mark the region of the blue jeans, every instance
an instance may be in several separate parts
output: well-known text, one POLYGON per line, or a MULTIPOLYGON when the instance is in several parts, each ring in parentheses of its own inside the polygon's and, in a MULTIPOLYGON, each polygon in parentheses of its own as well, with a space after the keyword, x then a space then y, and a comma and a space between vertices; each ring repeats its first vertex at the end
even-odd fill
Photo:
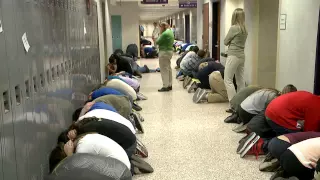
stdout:
MULTIPOLYGON (((275 136, 280 136, 286 134, 292 133, 299 132, 298 130, 291 130, 281 126, 272 121, 270 118, 266 117, 266 121, 267 123, 275 133, 277 135, 275 136)), ((269 143, 271 139, 264 139, 264 142, 262 146, 264 152, 267 153, 268 151, 268 149, 269 143)))

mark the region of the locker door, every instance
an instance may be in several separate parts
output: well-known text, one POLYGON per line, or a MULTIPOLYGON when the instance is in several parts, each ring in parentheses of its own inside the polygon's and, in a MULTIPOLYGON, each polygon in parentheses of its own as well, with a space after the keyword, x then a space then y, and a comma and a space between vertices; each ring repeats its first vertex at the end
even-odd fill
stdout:
POLYGON ((14 141, 15 143, 13 120, 13 112, 11 94, 12 92, 10 87, 9 76, 9 70, 8 61, 14 61, 13 55, 15 54, 15 45, 13 40, 14 38, 14 26, 12 16, 14 13, 13 2, 11 1, 0 0, 0 17, 2 20, 3 31, 0 35, 0 60, 2 65, 0 67, 0 100, 1 106, 0 119, 0 133, 1 131, 0 142, 1 153, 0 157, 2 162, 2 170, 0 170, 1 175, 2 175, 1 179, 8 179, 17 180, 16 158, 14 141))
POLYGON ((120 15, 113 15, 111 16, 112 30, 112 40, 113 48, 114 50, 118 49, 122 49, 122 20, 120 15))

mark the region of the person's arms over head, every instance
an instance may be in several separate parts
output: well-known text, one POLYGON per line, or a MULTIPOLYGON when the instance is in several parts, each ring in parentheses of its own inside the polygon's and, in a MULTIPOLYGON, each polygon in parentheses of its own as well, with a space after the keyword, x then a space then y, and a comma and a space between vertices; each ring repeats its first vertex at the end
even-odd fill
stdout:
POLYGON ((69 156, 73 155, 75 147, 74 148, 74 144, 72 140, 69 140, 64 146, 64 151, 67 156, 69 156))
POLYGON ((231 26, 226 37, 225 36, 224 43, 227 47, 228 45, 229 47, 230 43, 237 34, 239 34, 240 30, 241 29, 237 26, 231 26))

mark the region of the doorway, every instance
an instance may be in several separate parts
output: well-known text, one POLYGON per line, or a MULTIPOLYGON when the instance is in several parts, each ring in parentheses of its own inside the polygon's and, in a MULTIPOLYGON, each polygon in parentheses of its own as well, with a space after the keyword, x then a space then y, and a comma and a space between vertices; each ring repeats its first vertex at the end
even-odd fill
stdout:
POLYGON ((218 60, 220 59, 220 23, 220 2, 213 2, 212 5, 212 57, 218 60))
POLYGON ((316 56, 315 69, 314 87, 314 94, 319 95, 320 95, 320 44, 319 46, 320 40, 320 10, 319 12, 319 16, 318 29, 317 46, 316 56))
POLYGON ((203 35, 202 33, 203 46, 202 46, 204 50, 209 50, 209 3, 207 3, 203 5, 203 35))
POLYGON ((190 43, 190 15, 185 15, 185 41, 186 43, 190 43))
POLYGON ((118 49, 122 49, 122 20, 120 15, 113 15, 111 16, 112 32, 112 42, 113 48, 114 50, 118 49))

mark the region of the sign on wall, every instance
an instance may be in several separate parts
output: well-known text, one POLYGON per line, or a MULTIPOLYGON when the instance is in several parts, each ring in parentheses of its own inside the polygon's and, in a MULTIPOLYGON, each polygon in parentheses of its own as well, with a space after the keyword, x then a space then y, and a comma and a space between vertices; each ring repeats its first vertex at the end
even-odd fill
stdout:
POLYGON ((179 0, 179 8, 197 8, 197 0, 179 0))
POLYGON ((280 17, 280 30, 286 30, 286 24, 287 14, 281 14, 280 17))
POLYGON ((140 3, 145 4, 168 4, 168 0, 144 0, 140 3))

